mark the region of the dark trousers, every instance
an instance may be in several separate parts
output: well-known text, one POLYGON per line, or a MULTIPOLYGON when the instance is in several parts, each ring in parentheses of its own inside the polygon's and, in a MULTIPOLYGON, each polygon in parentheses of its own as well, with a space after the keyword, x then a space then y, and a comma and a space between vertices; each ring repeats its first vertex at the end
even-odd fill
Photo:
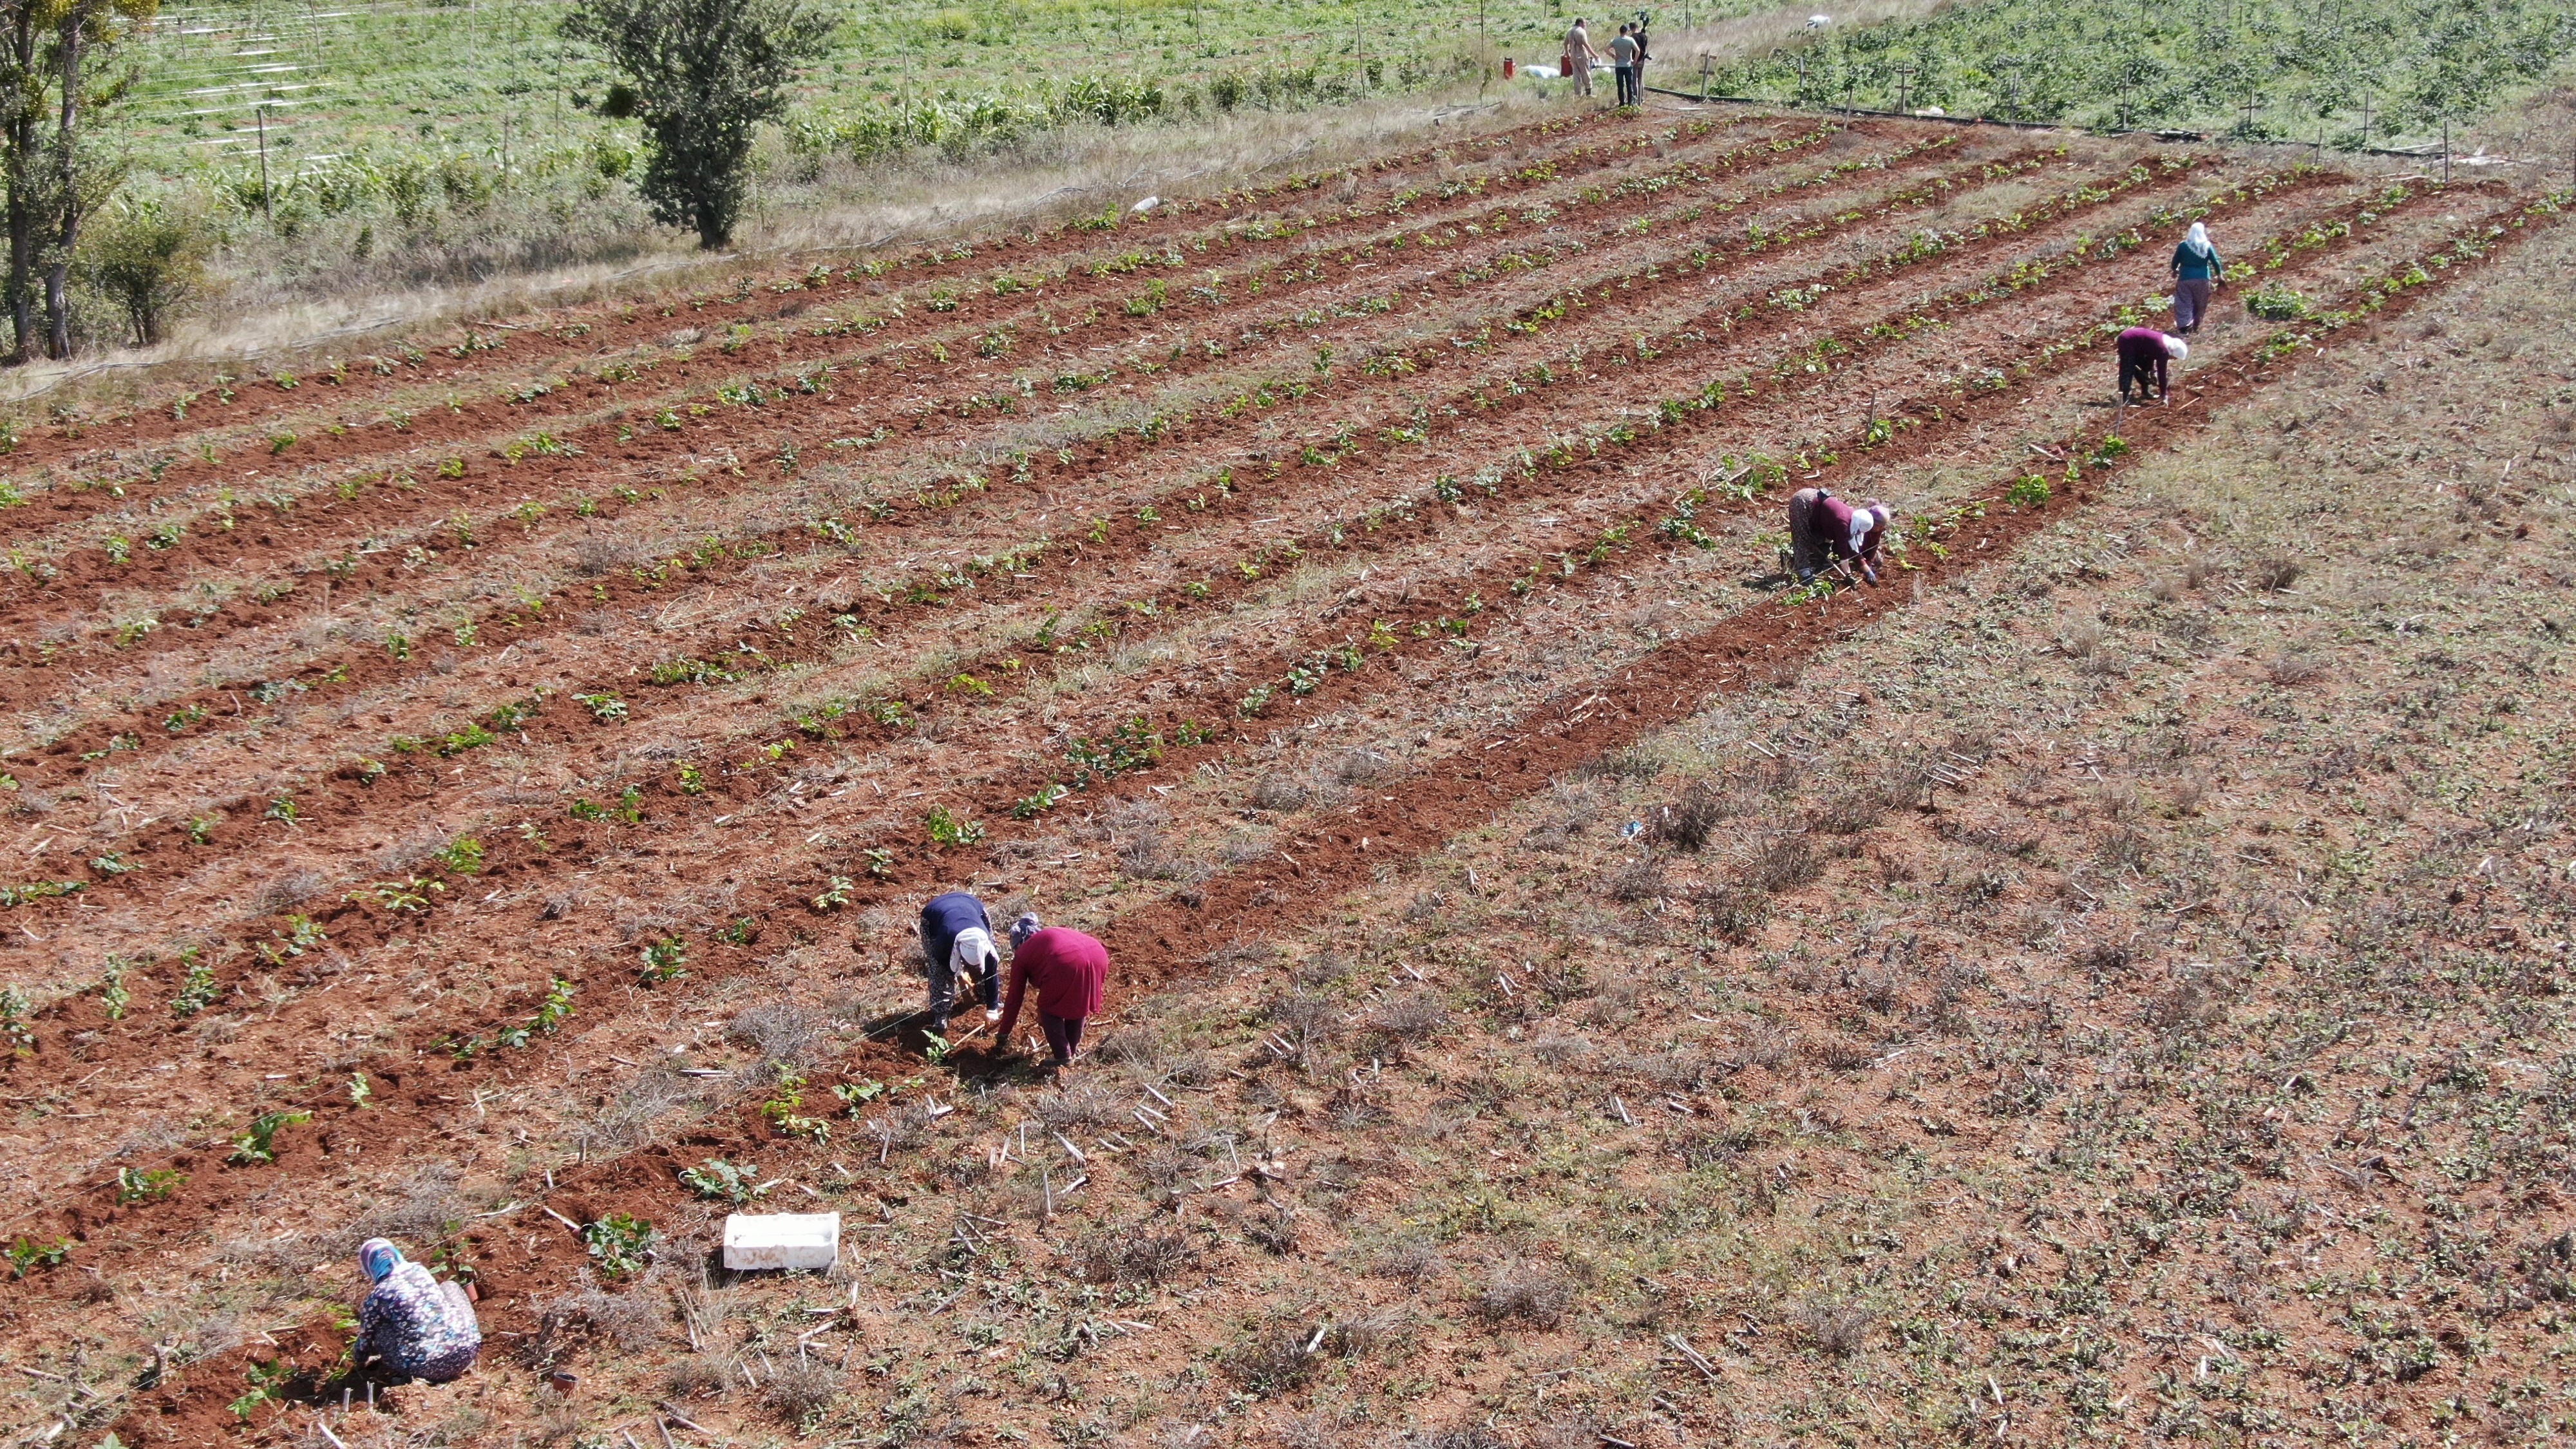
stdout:
POLYGON ((948 961, 930 959, 926 942, 924 948, 924 969, 928 979, 930 1012, 934 1020, 944 1022, 951 1016, 960 999, 970 1005, 979 1001, 986 1006, 998 1005, 997 980, 971 967, 962 972, 953 969, 948 961))
POLYGON ((1831 565, 1834 555, 1831 538, 1825 531, 1818 515, 1819 489, 1807 488, 1794 493, 1789 503, 1788 516, 1793 568, 1797 577, 1803 581, 1831 565))
POLYGON ((1049 1043, 1056 1061, 1060 1064, 1069 1063, 1077 1053, 1084 1025, 1083 1018, 1062 1018, 1040 1011, 1036 1013, 1039 1024, 1049 1043))
POLYGON ((1636 74, 1634 66, 1620 65, 1614 67, 1617 90, 1617 104, 1622 107, 1638 105, 1636 74))
POLYGON ((2140 402, 2159 395, 2164 391, 2158 375, 2163 370, 2156 359, 2121 356, 2119 364, 2119 392, 2123 401, 2129 400, 2133 383, 2140 402))

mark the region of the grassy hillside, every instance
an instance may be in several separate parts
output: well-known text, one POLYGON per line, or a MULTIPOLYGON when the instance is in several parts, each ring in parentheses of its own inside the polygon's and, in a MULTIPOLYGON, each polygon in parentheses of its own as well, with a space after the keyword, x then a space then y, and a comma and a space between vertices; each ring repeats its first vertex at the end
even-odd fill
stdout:
POLYGON ((1922 18, 1820 34, 1812 43, 1757 56, 1720 57, 1712 80, 1719 93, 1880 108, 1940 106, 1949 112, 2119 128, 2176 127, 2347 147, 2423 138, 2449 120, 2463 122, 2545 73, 2576 45, 2576 9, 2560 0, 2319 0, 2189 0, 2163 5, 2108 5, 2081 0, 1982 0, 1922 18))

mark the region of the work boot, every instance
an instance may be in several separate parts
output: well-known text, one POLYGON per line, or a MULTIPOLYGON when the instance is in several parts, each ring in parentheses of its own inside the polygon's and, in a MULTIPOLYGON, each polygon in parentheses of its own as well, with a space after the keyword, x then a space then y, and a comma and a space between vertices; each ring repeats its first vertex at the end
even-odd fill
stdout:
POLYGON ((934 1016, 928 1028, 929 1033, 946 1040, 949 1036, 950 1028, 950 1019, 943 1016, 934 1016))

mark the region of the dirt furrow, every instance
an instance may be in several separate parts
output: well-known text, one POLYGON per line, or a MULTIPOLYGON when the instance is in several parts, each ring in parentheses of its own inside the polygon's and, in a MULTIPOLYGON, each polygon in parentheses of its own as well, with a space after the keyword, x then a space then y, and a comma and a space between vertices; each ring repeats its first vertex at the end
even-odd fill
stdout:
MULTIPOLYGON (((899 620, 880 613, 874 607, 852 602, 830 604, 830 609, 836 611, 846 608, 853 619, 864 619, 881 630, 897 624, 899 620)), ((237 811, 245 816, 247 822, 242 828, 218 833, 214 838, 193 842, 200 845, 224 843, 222 836, 228 834, 236 841, 247 844, 264 826, 254 820, 247 820, 251 812, 238 809, 246 802, 235 801, 234 805, 237 811)), ((1492 437, 1507 438, 1513 431, 1506 408, 1503 418, 1478 418, 1476 428, 1485 429, 1492 437)), ((1156 541, 1150 530, 1139 525, 1121 524, 1121 531, 1142 536, 1144 541, 1156 541)), ((1115 548, 1110 548, 1095 567, 1106 565, 1114 569, 1114 560, 1126 556, 1115 548)), ((1242 506, 1259 507, 1277 507, 1279 500, 1263 499, 1256 503, 1248 502, 1242 506)), ((1454 448, 1467 441, 1455 436, 1446 436, 1443 445, 1454 448)), ((797 649, 789 648, 781 651, 786 659, 798 657, 797 649)), ((927 608, 910 610, 916 617, 928 614, 927 608)), ((813 652, 810 644, 802 650, 807 656, 813 652)), ((1081 556, 1090 562, 1092 555, 1086 550, 1081 556)), ((1111 541, 1105 538, 1094 541, 1105 544, 1111 541)), ((178 844, 175 835, 169 844, 178 844)), ((1866 340, 1855 338, 1856 343, 1866 340)), ((1234 513, 1240 509, 1227 509, 1234 513)), ((1858 293, 1846 294, 1857 297, 1858 293)), ((1404 450, 1398 449, 1399 457, 1404 450)))
MULTIPOLYGON (((0 594, 0 618, 23 633, 34 603, 52 611, 96 609, 103 591, 183 584, 189 564, 227 554, 234 587, 247 590, 262 575, 318 567, 313 555, 345 553, 376 534, 391 504, 399 516, 541 497, 711 464, 700 445, 712 435, 729 459, 739 421, 711 408, 759 407, 765 423, 793 444, 798 414, 845 439, 880 440, 899 431, 915 446, 929 436, 1004 426, 1028 399, 1009 382, 1010 368, 968 337, 923 354, 914 343, 857 352, 813 341, 835 325, 819 327, 764 356, 719 357, 676 370, 652 396, 632 398, 604 379, 579 387, 587 407, 546 429, 549 414, 521 412, 505 401, 411 422, 395 452, 365 452, 325 440, 293 485, 233 483, 188 507, 164 509, 156 498, 121 506, 127 517, 57 540, 49 559, 38 535, 23 535, 21 580, 0 594), (237 505, 256 520, 262 502, 274 511, 246 537, 233 513, 237 505)), ((1057 375, 1095 386, 1123 373, 1149 375, 1158 386, 1223 364, 1240 335, 1294 328, 1348 309, 1335 295, 1394 282, 1390 298, 1359 300, 1360 314, 1388 312, 1403 296, 1402 277, 1362 275, 1382 265, 1365 244, 1339 258, 1313 258, 1297 276, 1240 289, 1245 274, 1212 273, 1191 295, 1086 317, 1046 332, 1075 334, 1082 353, 1050 362, 1057 375), (1162 362, 1099 356, 1165 334, 1174 323, 1205 329, 1205 338, 1184 337, 1162 362), (1322 308, 1272 310, 1311 291, 1322 308), (1247 310, 1261 313, 1247 329, 1236 324, 1247 310)), ((1800 168, 1807 150, 1832 132, 1819 128, 1774 146, 1741 148, 1716 159, 1717 171, 1752 176, 1800 168)), ((1449 272, 1475 270, 1525 244, 1499 227, 1422 277, 1421 297, 1470 288, 1449 272)), ((1627 199, 1614 194, 1566 205, 1568 215, 1618 211, 1627 199)), ((1677 168, 1622 184, 1657 183, 1694 174, 1702 184, 1717 179, 1703 168, 1677 168)), ((118 617, 161 611, 129 598, 118 617)), ((1830 170, 1788 184, 1813 185, 1841 179, 1830 170)), ((289 440, 300 461, 314 452, 312 441, 289 440)))
MULTIPOLYGON (((1501 578, 1505 576, 1508 576, 1508 570, 1507 568, 1502 576, 1498 576, 1494 581, 1495 582, 1499 585, 1500 581, 1501 583, 1501 578)), ((1498 599, 1502 596, 1501 595, 1498 588, 1498 590, 1497 595, 1498 599)), ((1347 683, 1346 680, 1345 683, 1347 683)))
MULTIPOLYGON (((1289 854, 1212 881, 1198 912, 1153 906, 1120 919, 1107 930, 1121 965, 1119 992, 1137 991, 1195 970, 1207 942, 1194 923, 1222 910, 1250 934, 1286 929, 1390 858, 1399 862, 1544 786, 1552 775, 1705 706, 1708 696, 1793 672, 1814 649, 1878 612, 1901 606, 1906 590, 1880 590, 1799 608, 1767 604, 1716 629, 1661 647, 1606 674, 1591 688, 1565 692, 1531 713, 1529 724, 1475 741, 1452 754, 1457 763, 1385 785, 1352 813, 1299 834, 1289 854)), ((2091 500, 2100 485, 2097 473, 2040 510, 1992 508, 1960 519, 1945 556, 1929 563, 1918 579, 1940 580, 2005 556, 2021 537, 2091 500)), ((2291 365, 2306 349, 2286 348, 2276 355, 2199 378, 2193 406, 2163 410, 2132 427, 2133 440, 2145 449, 2170 441, 2291 365)), ((640 1185, 629 1163, 605 1162, 568 1172, 551 1203, 586 1219, 596 1198, 612 1189, 652 1210, 676 1201, 670 1183, 640 1185)), ((119 1248, 141 1236, 163 1238, 185 1219, 164 1207, 103 1210, 93 1220, 119 1248), (159 1223, 117 1223, 119 1218, 159 1218, 159 1223)), ((219 1195, 229 1204, 255 1188, 237 1179, 219 1195)), ((2399 309, 2438 287, 2400 292, 2388 305, 2399 309)), ((2070 453, 2093 452, 2096 440, 2079 435, 2067 441, 2070 453)), ((310 1162, 311 1147, 283 1138, 297 1162, 310 1162)), ((977 1066, 972 1052, 954 1060, 966 1071, 977 1066)), ((497 1274, 487 1286, 510 1287, 510 1279, 497 1274)), ((210 1371, 194 1382, 228 1383, 210 1371)))
MULTIPOLYGON (((817 350, 818 342, 848 331, 818 331, 801 320, 818 300, 857 304, 876 313, 878 324, 862 331, 871 353, 892 353, 943 341, 969 351, 974 333, 997 326, 1037 327, 1062 308, 1119 300, 1139 267, 1126 258, 1175 255, 1184 243, 1204 258, 1212 247, 1242 275, 1288 275, 1285 269, 1345 249, 1474 219, 1492 222, 1497 205, 1563 203, 1568 195, 1604 189, 1582 183, 1596 172, 1634 159, 1648 144, 1637 138, 1564 155, 1466 186, 1426 208, 1399 201, 1385 209, 1344 208, 1332 221, 1311 227, 1236 218, 1195 234, 1121 230, 1100 251, 1079 246, 1017 263, 1015 268, 927 283, 911 298, 853 270, 837 280, 810 277, 785 288, 792 300, 772 309, 765 329, 727 320, 696 301, 686 318, 668 306, 647 330, 661 339, 660 356, 640 350, 610 356, 593 347, 586 362, 591 373, 634 379, 667 363, 665 385, 659 391, 628 399, 611 387, 568 390, 558 386, 496 405, 484 398, 460 407, 452 386, 443 393, 415 386, 409 407, 355 420, 347 408, 307 419, 265 418, 249 435, 229 411, 215 428, 193 430, 199 445, 184 452, 163 452, 115 480, 134 496, 189 487, 204 476, 225 482, 246 461, 261 462, 278 435, 298 438, 298 446, 326 462, 364 452, 367 439, 350 435, 391 428, 395 412, 416 418, 401 429, 415 448, 421 440, 476 440, 497 432, 546 426, 568 401, 650 410, 691 383, 709 383, 738 369, 729 359, 758 343, 776 366, 817 350), (672 337, 723 328, 721 356, 697 364, 667 354, 690 345, 672 337)), ((1660 165, 1647 176, 1687 175, 1691 162, 1659 163, 1734 140, 1735 124, 1695 128, 1691 139, 1649 157, 1660 165)), ((541 342, 589 338, 604 322, 568 322, 521 336, 541 342)), ((504 363, 478 344, 500 336, 477 331, 449 351, 458 358, 480 357, 486 374, 504 363)), ((519 367, 521 354, 506 364, 525 375, 504 393, 526 392, 554 369, 519 367)), ((225 385, 215 397, 173 405, 179 411, 225 406, 242 395, 225 385)), ((73 483, 59 505, 80 512, 82 498, 99 490, 73 483)), ((850 360, 842 343, 822 342, 817 360, 850 360)), ((327 378, 284 378, 293 390, 318 387, 327 378)), ((1836 125, 1801 124, 1810 138, 1841 131, 1836 125)), ((914 267, 936 270, 946 259, 915 258, 914 267)), ((1005 250, 1027 249, 1020 238, 1000 238, 1005 250)), ((1747 124, 1748 131, 1772 129, 1775 123, 1747 124)))
MULTIPOLYGON (((385 356, 361 354, 355 374, 358 389, 411 390, 478 380, 499 364, 533 363, 530 374, 650 342, 670 330, 666 323, 685 309, 689 326, 770 322, 818 288, 839 285, 858 295, 879 295, 878 278, 913 272, 949 272, 949 283, 980 292, 1017 268, 1172 242, 1218 228, 1287 227, 1259 241, 1325 242, 1414 208, 1408 200, 1361 210, 1358 199, 1382 191, 1434 197, 1418 214, 1426 221, 1475 210, 1495 197, 1537 190, 1620 164, 1641 150, 1690 145, 1714 135, 1801 122, 1792 116, 1741 115, 1683 123, 1618 116, 1567 117, 1427 146, 1367 164, 1365 189, 1360 167, 1296 174, 1276 184, 1171 204, 1103 229, 1095 222, 985 235, 949 250, 921 249, 837 276, 829 267, 742 277, 730 289, 672 296, 649 304, 594 304, 558 309, 536 322, 469 323, 466 343, 425 353, 389 342, 385 356), (1448 169, 1445 178, 1414 175, 1434 166, 1448 169), (994 250, 1006 254, 1001 267, 989 265, 994 250), (979 260, 986 265, 952 270, 958 262, 979 260), (507 360, 491 353, 517 347, 507 360)), ((5 455, 13 478, 47 466, 64 476, 116 474, 113 465, 134 448, 194 435, 207 420, 169 414, 170 400, 232 390, 234 405, 252 410, 224 420, 235 427, 326 420, 347 409, 316 408, 297 392, 322 385, 321 376, 238 378, 218 369, 201 388, 168 392, 148 414, 57 419, 50 431, 24 428, 15 450, 5 455)), ((356 398, 375 404, 374 390, 335 394, 334 402, 356 398)))
MULTIPOLYGON (((1042 459, 1023 459, 1012 478, 1017 485, 1048 491, 1074 481, 1097 487, 1102 478, 1101 466, 1113 458, 1106 454, 1099 458, 1085 458, 1068 466, 1061 461, 1051 467, 1042 459), (1031 477, 1032 460, 1042 476, 1031 477)), ((1487 322, 1481 342, 1472 330, 1463 338, 1468 351, 1459 352, 1460 338, 1453 335, 1451 349, 1429 348, 1403 356, 1403 372, 1430 372, 1445 366, 1473 366, 1493 357, 1491 322, 1487 322)), ((89 730, 58 737, 50 752, 56 757, 90 755, 113 739, 128 744, 160 738, 155 731, 111 721, 89 730)), ((197 696, 157 702, 155 713, 169 712, 172 719, 203 718, 208 711, 225 707, 228 696, 234 697, 253 680, 220 681, 197 696)), ((374 656, 345 648, 321 659, 306 662, 300 671, 280 671, 277 677, 290 679, 296 674, 345 677, 350 668, 366 671, 374 656)), ((1343 394, 1364 395, 1377 386, 1364 369, 1343 371, 1320 380, 1308 390, 1311 398, 1343 394)), ((1628 284, 1624 273, 1577 286, 1572 292, 1558 294, 1552 308, 1583 304, 1582 292, 1587 285, 1606 290, 1628 284)), ((1187 443, 1202 444, 1213 440, 1207 435, 1211 427, 1220 433, 1226 430, 1223 424, 1185 423, 1175 426, 1171 435, 1187 443)), ((1948 193, 1967 194, 1957 177, 1942 177, 1902 194, 1911 198, 1948 193)), ((494 606, 487 613, 488 619, 511 614, 512 637, 530 637, 519 632, 529 623, 527 603, 494 606)), ((1788 244, 1776 241, 1759 245, 1751 252, 1751 260, 1778 260, 1799 250, 1793 237, 1788 244)), ((1541 328, 1515 323, 1506 333, 1526 331, 1527 338, 1507 335, 1500 339, 1506 350, 1537 338, 1541 328)), ((1846 286, 1861 278, 1857 271, 1840 274, 1835 280, 1846 286)), ((1838 227, 1818 227, 1802 235, 1806 240, 1838 227)), ((206 630, 190 630, 184 637, 193 644, 206 630)), ((1847 210, 1835 222, 1844 224, 1857 218, 1847 210)), ((1240 426, 1251 427, 1261 420, 1247 417, 1240 426)), ((1730 300, 1729 307, 1752 300, 1738 297, 1730 300)), ((1441 406, 1454 406, 1463 399, 1454 397, 1441 406)), ((182 636, 170 634, 173 648, 182 636)), ((1697 265, 1704 268, 1708 259, 1696 258, 1697 265)), ((1518 393, 1520 385, 1512 382, 1511 389, 1518 393)), ((355 581, 345 589, 355 593, 355 581)), ((1478 406, 1491 405, 1478 398, 1478 406)), ((1160 447, 1150 451, 1159 456, 1160 447)))

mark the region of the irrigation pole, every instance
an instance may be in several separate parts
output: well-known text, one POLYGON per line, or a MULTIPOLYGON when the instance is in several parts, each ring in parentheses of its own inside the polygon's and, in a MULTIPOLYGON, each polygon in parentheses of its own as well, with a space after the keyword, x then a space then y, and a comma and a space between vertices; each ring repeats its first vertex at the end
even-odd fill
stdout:
POLYGON ((2443 180, 2446 187, 2451 181, 2452 152, 2451 135, 2451 119, 2446 115, 2443 124, 2443 180))
POLYGON ((263 103, 257 109, 259 161, 261 186, 261 200, 264 219, 273 220, 273 212, 271 206, 271 193, 265 134, 265 123, 267 106, 263 103))

